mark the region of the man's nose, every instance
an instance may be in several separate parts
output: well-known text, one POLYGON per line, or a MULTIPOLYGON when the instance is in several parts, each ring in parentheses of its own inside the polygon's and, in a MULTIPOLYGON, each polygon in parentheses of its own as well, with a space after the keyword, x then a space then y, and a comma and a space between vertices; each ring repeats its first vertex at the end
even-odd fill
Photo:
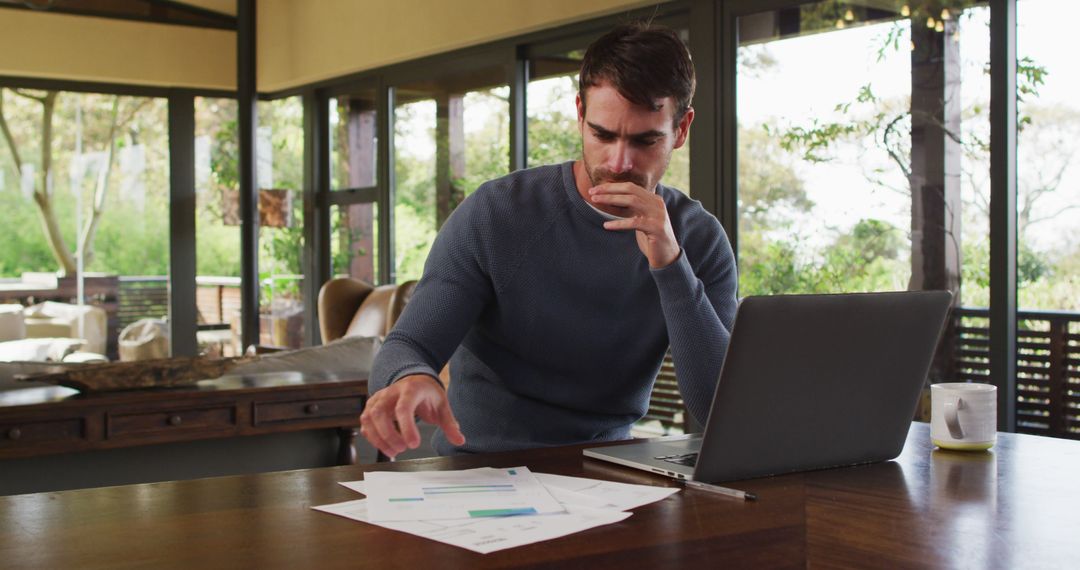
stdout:
POLYGON ((633 162, 631 154, 631 148, 626 142, 620 141, 615 144, 611 156, 609 157, 608 166, 609 170, 615 173, 630 172, 633 168, 633 162))

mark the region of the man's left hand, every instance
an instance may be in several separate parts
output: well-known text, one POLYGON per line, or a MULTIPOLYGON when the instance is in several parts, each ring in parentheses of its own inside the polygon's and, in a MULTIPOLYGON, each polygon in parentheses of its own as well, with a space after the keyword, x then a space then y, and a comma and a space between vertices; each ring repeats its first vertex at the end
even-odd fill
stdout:
POLYGON ((624 219, 606 221, 603 226, 609 230, 635 230, 638 246, 647 259, 651 268, 656 269, 668 266, 678 258, 681 250, 675 238, 663 198, 631 182, 610 182, 597 185, 589 190, 591 199, 596 203, 625 209, 624 219))

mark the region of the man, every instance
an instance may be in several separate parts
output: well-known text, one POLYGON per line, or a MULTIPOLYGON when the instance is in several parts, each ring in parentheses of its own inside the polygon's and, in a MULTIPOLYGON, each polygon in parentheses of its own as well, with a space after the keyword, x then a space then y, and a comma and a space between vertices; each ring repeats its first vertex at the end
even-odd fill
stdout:
POLYGON ((681 393, 695 419, 705 421, 729 338, 736 305, 736 271, 731 247, 718 221, 695 201, 659 183, 674 150, 684 146, 694 114, 690 104, 696 82, 688 53, 676 33, 630 24, 613 30, 590 46, 583 60, 577 106, 584 156, 577 161, 519 171, 484 184, 453 212, 436 238, 415 294, 374 361, 370 386, 373 393, 361 418, 361 433, 390 458, 421 443, 415 417, 438 426, 433 442, 438 453, 485 452, 629 438, 630 426, 647 411, 651 387, 670 344, 681 393), (449 358, 451 382, 444 388, 436 373, 449 358))

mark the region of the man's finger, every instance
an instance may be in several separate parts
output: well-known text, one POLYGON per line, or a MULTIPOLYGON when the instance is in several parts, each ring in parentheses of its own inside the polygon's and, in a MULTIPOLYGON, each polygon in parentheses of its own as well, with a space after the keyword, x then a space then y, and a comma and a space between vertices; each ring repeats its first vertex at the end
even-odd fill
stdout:
POLYGON ((604 221, 603 228, 610 230, 638 230, 645 231, 641 218, 636 216, 615 220, 604 221))
POLYGON ((392 457, 400 453, 406 449, 405 443, 395 424, 393 415, 387 405, 383 404, 375 407, 370 410, 370 414, 371 426, 375 433, 388 446, 382 450, 388 455, 392 457))
POLYGON ((465 444, 465 438, 456 419, 451 410, 448 399, 444 399, 438 411, 438 424, 443 431, 449 443, 458 446, 465 444))
POLYGON ((406 389, 400 398, 399 398, 394 411, 398 429, 404 442, 410 449, 414 449, 419 446, 420 440, 420 435, 416 425, 415 416, 416 409, 418 405, 415 394, 406 389))
POLYGON ((380 437, 379 437, 374 429, 364 424, 363 419, 360 431, 363 436, 371 445, 384 454, 391 458, 395 455, 388 444, 380 437))
POLYGON ((590 194, 651 194, 641 186, 632 182, 605 182, 597 185, 590 189, 590 194))
POLYGON ((640 208, 641 203, 636 196, 629 194, 596 194, 592 196, 593 202, 604 204, 626 208, 632 208, 636 207, 640 208))

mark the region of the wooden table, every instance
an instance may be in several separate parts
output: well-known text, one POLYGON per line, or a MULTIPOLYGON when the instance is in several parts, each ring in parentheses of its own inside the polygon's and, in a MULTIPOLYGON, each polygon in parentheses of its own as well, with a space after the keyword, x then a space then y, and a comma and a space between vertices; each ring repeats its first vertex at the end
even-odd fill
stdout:
POLYGON ((666 486, 668 480, 583 458, 580 447, 285 472, 0 498, 0 558, 5 568, 239 568, 477 568, 494 567, 627 568, 920 567, 969 568, 1080 568, 1080 442, 1020 435, 1002 435, 992 453, 960 454, 930 450, 927 425, 914 423, 904 453, 894 462, 731 483, 760 495, 758 502, 745 502, 691 490, 637 509, 627 520, 555 540, 484 555, 308 509, 313 506, 353 499, 358 496, 335 482, 359 479, 365 470, 455 469, 482 466, 527 466, 536 471, 666 486))
POLYGON ((322 373, 281 372, 200 381, 192 387, 122 391, 81 394, 69 388, 31 383, 26 388, 0 391, 0 494, 78 487, 78 471, 101 463, 95 485, 105 485, 259 471, 257 451, 244 450, 243 442, 266 448, 264 455, 270 455, 274 434, 292 434, 297 446, 312 446, 311 431, 331 432, 336 447, 329 461, 307 458, 299 464, 269 457, 265 467, 291 468, 355 463, 355 446, 359 417, 367 396, 367 380, 322 373), (220 469, 231 457, 246 454, 238 459, 239 467, 220 469), (153 473, 154 467, 171 460, 178 463, 153 473))

